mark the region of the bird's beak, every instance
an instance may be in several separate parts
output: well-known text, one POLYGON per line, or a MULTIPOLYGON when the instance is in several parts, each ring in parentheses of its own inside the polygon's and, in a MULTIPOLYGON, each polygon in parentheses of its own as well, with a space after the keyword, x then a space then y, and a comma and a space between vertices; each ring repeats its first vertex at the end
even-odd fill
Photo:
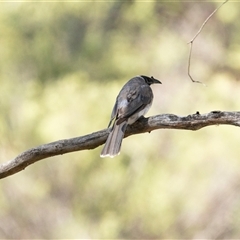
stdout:
POLYGON ((150 77, 153 79, 153 83, 158 84, 162 84, 160 81, 156 79, 152 76, 150 77))

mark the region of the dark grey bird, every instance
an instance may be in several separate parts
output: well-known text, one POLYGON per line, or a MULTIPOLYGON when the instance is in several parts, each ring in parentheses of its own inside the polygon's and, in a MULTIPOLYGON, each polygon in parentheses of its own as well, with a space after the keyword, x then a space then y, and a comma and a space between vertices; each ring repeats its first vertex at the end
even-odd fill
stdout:
POLYGON ((108 128, 111 126, 113 119, 114 122, 104 147, 101 153, 100 157, 113 157, 119 154, 123 137, 128 124, 132 124, 136 121, 148 111, 152 104, 153 98, 153 93, 150 87, 151 84, 161 84, 161 82, 153 77, 142 76, 137 76, 129 80, 123 87, 117 96, 116 101, 114 107, 112 111, 110 122, 108 128))

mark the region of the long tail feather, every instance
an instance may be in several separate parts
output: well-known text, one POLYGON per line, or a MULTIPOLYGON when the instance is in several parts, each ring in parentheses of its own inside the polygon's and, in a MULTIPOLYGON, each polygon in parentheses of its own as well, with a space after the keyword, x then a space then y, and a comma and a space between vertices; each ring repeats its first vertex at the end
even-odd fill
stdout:
POLYGON ((110 132, 104 147, 101 153, 100 157, 108 157, 108 156, 112 158, 120 153, 121 146, 122 140, 124 136, 125 131, 127 124, 126 120, 118 125, 117 125, 115 121, 112 131, 110 132))

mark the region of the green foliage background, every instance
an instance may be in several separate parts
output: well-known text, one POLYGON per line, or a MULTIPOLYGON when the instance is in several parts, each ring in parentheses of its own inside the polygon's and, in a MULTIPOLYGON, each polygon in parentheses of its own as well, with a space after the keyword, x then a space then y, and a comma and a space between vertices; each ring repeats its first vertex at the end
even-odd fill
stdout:
MULTIPOLYGON (((215 110, 239 111, 240 29, 240 12, 239 3, 229 2, 210 20, 194 43, 191 72, 194 78, 205 83, 207 88, 200 84, 193 84, 187 76, 187 63, 189 47, 188 43, 198 30, 205 19, 220 4, 212 2, 166 2, 110 1, 106 2, 62 2, 56 3, 44 2, 0 3, 0 163, 6 162, 25 150, 38 145, 61 139, 84 135, 101 129, 106 128, 116 96, 124 83, 133 76, 141 74, 153 76, 162 81, 162 86, 153 86, 154 103, 148 115, 167 113, 186 115, 197 112, 203 113, 215 110)), ((195 132, 175 130, 161 130, 124 139, 121 155, 113 159, 100 159, 101 148, 46 159, 28 167, 24 171, 0 181, 0 238, 9 238, 182 238, 238 238, 240 234, 240 162, 239 129, 231 126, 208 127, 195 132)))

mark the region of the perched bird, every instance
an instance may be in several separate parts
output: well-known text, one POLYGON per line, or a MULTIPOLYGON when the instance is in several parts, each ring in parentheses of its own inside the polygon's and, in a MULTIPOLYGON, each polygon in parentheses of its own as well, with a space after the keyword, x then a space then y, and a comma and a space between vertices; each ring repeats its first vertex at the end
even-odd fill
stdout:
POLYGON ((131 125, 147 112, 151 106, 153 99, 153 93, 150 87, 151 84, 161 84, 161 82, 153 77, 142 76, 137 76, 129 80, 123 87, 117 96, 116 101, 114 107, 112 111, 110 122, 108 128, 110 127, 113 120, 114 120, 114 123, 108 137, 100 156, 103 157, 113 157, 119 154, 123 137, 127 126, 129 124, 131 125))

